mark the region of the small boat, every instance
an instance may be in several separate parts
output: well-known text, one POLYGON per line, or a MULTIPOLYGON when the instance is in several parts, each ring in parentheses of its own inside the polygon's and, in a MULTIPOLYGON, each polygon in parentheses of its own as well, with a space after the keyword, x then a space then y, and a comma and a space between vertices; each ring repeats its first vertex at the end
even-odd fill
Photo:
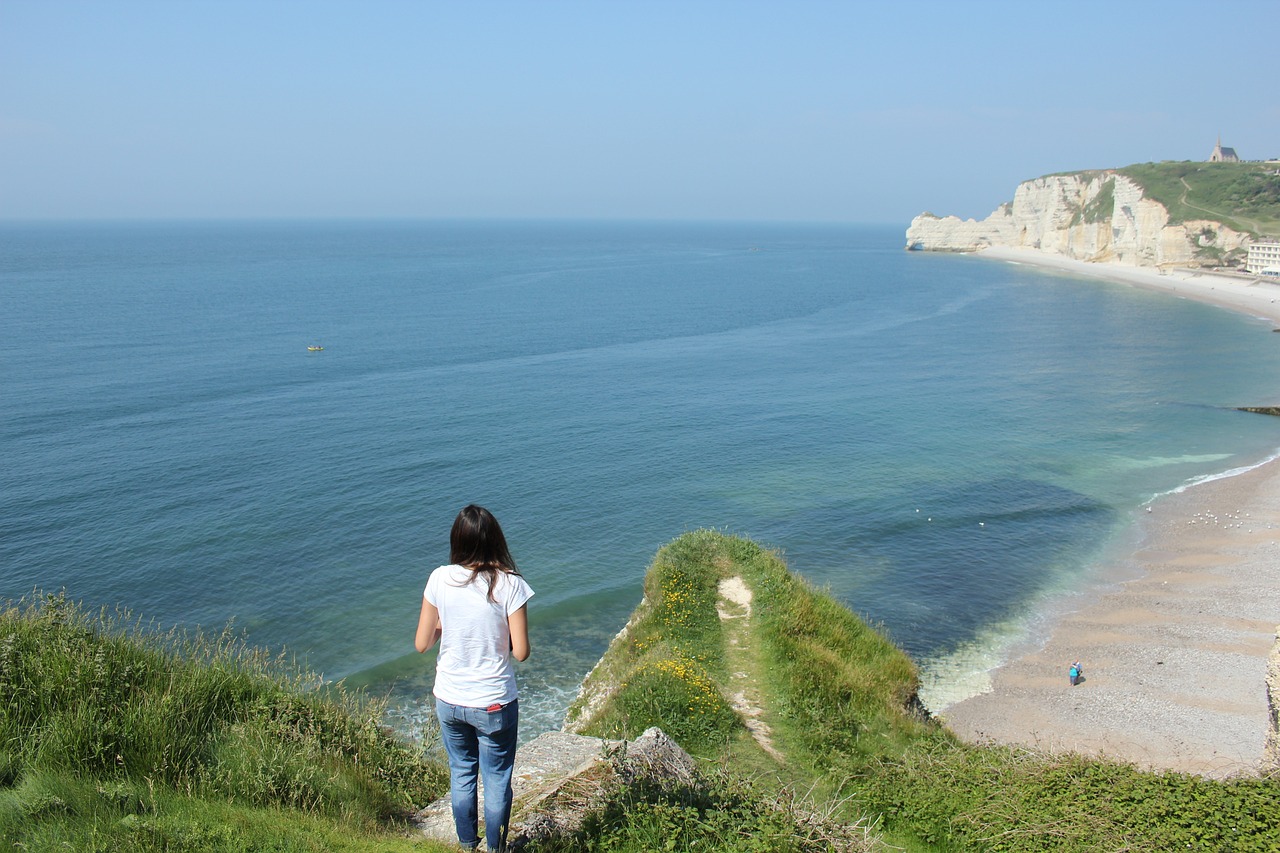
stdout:
POLYGON ((310 345, 306 348, 308 352, 316 352, 323 351, 324 347, 317 345, 310 345))

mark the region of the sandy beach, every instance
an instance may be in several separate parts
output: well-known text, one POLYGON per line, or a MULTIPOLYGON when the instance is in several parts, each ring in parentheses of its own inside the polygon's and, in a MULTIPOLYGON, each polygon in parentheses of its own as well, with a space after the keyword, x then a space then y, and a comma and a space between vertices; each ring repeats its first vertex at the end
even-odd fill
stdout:
MULTIPOLYGON (((1125 572, 1134 579, 1086 594, 1053 622, 1047 641, 991 672, 991 691, 940 710, 945 723, 962 738, 1113 757, 1149 769, 1182 771, 1220 778, 1259 771, 1268 727, 1266 665, 1280 622, 1280 462, 1271 462, 1241 474, 1217 479, 1159 499, 1139 521, 1141 546, 1124 565, 1100 566, 1100 578, 1125 572), (1085 678, 1077 687, 1069 686, 1067 668, 1074 659, 1082 663, 1085 678)), ((992 249, 982 253, 988 258, 1057 268, 1075 274, 1164 291, 1280 323, 1280 284, 1183 270, 1167 272, 1069 260, 1031 250, 992 249)))

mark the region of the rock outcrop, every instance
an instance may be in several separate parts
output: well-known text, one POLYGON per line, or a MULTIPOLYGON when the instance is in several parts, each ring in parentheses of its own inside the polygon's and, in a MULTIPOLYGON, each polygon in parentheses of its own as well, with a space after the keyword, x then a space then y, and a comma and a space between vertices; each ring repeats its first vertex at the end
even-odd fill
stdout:
POLYGON ((907 249, 934 251, 974 251, 994 246, 1036 249, 1082 261, 1118 263, 1141 267, 1194 266, 1247 245, 1250 236, 1230 229, 1215 221, 1200 220, 1171 225, 1165 206, 1144 196, 1141 186, 1115 170, 1046 176, 1020 184, 1011 203, 1005 203, 983 221, 924 213, 914 219, 906 233, 907 249))
MULTIPOLYGON (((696 762, 660 729, 650 728, 631 742, 601 739, 560 732, 547 732, 518 748, 513 777, 514 803, 507 847, 518 851, 534 841, 569 837, 580 831, 586 818, 603 804, 614 790, 643 779, 665 785, 693 785, 699 776, 696 762)), ((423 836, 446 843, 456 839, 448 794, 417 814, 415 821, 423 836)), ((481 782, 480 803, 483 807, 484 791, 481 782)))
MULTIPOLYGON (((696 783, 699 775, 695 760, 658 728, 651 728, 629 743, 602 742, 595 758, 582 764, 572 772, 553 780, 520 798, 518 811, 514 813, 509 839, 509 850, 521 850, 534 842, 571 838, 579 833, 590 814, 602 806, 617 788, 647 782, 664 786, 690 786, 696 783)), ((559 737, 576 737, 560 733, 559 737)))

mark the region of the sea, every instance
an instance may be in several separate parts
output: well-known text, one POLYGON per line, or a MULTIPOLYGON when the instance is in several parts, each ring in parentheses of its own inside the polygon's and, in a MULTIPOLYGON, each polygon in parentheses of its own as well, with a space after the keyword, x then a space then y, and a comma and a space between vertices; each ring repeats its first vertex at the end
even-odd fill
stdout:
POLYGON ((413 735, 429 715, 433 654, 416 655, 411 644, 427 573, 448 559, 448 528, 460 507, 475 501, 494 511, 536 596, 529 606, 533 655, 520 669, 523 738, 558 727, 579 683, 641 600, 642 578, 657 549, 684 532, 705 527, 750 537, 782 553, 791 568, 881 628, 919 663, 933 708, 982 690, 982 677, 1019 643, 1034 642, 1051 608, 1106 581, 1098 567, 1131 545, 1136 513, 1157 496, 1272 459, 1280 448, 1280 420, 1232 409, 1279 402, 1280 340, 1268 322, 1158 293, 978 257, 905 252, 902 226, 556 221, 235 221, 228 222, 0 223, 0 601, 62 591, 88 607, 123 607, 152 625, 234 631, 319 675, 388 699, 390 722, 413 735))

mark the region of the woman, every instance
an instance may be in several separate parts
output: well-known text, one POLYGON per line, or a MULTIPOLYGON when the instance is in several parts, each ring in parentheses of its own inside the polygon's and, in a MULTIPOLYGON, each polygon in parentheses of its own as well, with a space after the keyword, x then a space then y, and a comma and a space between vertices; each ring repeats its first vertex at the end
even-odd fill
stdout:
POLYGON ((523 662, 530 655, 526 605, 534 593, 518 571, 496 518, 483 507, 468 505, 457 515, 450 534, 451 564, 434 569, 428 580, 415 639, 416 650, 424 652, 440 640, 434 692, 441 733, 450 764, 452 812, 459 841, 464 848, 475 849, 479 844, 477 821, 477 770, 483 777, 485 796, 485 836, 490 852, 504 847, 512 800, 511 781, 516 749, 518 714, 517 686, 512 658, 523 662))

